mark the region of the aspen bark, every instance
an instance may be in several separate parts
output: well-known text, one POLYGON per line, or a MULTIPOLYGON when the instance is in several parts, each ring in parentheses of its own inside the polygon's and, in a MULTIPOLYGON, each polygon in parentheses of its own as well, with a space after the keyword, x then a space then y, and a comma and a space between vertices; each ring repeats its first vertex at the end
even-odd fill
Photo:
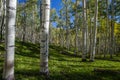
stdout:
POLYGON ((69 35, 69 31, 68 18, 68 5, 67 1, 69 0, 65 0, 65 2, 66 6, 65 4, 66 10, 66 46, 69 51, 70 46, 69 48, 70 44, 69 35))
POLYGON ((49 29, 50 15, 50 0, 42 0, 42 8, 41 6, 42 14, 42 19, 41 23, 42 21, 41 26, 41 32, 40 39, 41 37, 40 44, 40 73, 47 75, 49 74, 48 65, 48 60, 49 46, 49 29))
POLYGON ((14 60, 15 48, 14 50, 15 46, 15 29, 16 15, 17 1, 18 0, 8 0, 7 2, 6 0, 7 11, 6 16, 7 14, 6 19, 6 46, 5 61, 3 75, 3 79, 8 80, 14 80, 14 60))
POLYGON ((87 44, 86 40, 87 42, 86 38, 87 39, 86 37, 87 33, 87 28, 86 15, 86 0, 82 0, 83 6, 83 30, 82 34, 83 40, 83 44, 82 57, 82 61, 86 61, 87 48, 86 50, 87 46, 85 45, 87 44))
POLYGON ((3 33, 3 29, 4 19, 4 14, 2 14, 3 12, 3 1, 1 0, 0 5, 1 3, 0 8, 0 40, 2 41, 3 36, 2 31, 3 33))
POLYGON ((75 56, 78 52, 78 9, 77 11, 78 4, 78 0, 76 0, 76 5, 75 18, 75 28, 76 32, 75 37, 75 56))
POLYGON ((114 0, 112 0, 112 4, 111 7, 112 11, 111 18, 111 43, 110 43, 111 45, 110 50, 111 48, 110 54, 110 58, 112 58, 112 56, 114 53, 114 0))
POLYGON ((98 0, 95 0, 95 11, 94 22, 93 35, 93 39, 92 52, 90 56, 90 61, 94 61, 94 59, 96 51, 96 45, 97 33, 97 23, 98 11, 98 0))

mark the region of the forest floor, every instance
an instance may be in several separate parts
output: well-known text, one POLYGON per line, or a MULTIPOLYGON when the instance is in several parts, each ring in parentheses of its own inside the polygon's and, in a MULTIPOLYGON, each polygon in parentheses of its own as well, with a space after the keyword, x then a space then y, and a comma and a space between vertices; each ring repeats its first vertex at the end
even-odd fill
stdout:
MULTIPOLYGON (((16 80, 120 80, 120 72, 119 74, 120 68, 120 54, 117 58, 115 55, 113 59, 109 59, 109 57, 106 58, 108 59, 99 58, 95 59, 95 62, 91 62, 87 61, 88 62, 82 62, 80 56, 74 56, 72 52, 69 51, 69 54, 61 54, 61 52, 60 51, 64 49, 57 46, 50 46, 49 61, 49 68, 50 74, 49 78, 46 79, 45 77, 39 74, 40 62, 39 44, 26 43, 20 42, 16 42, 16 46, 15 63, 15 76, 16 80), (97 71, 97 69, 102 69, 102 71, 97 71)), ((1 44, 0 42, 0 80, 1 80, 2 74, 3 61, 4 57, 3 58, 4 48, 3 43, 1 44)))

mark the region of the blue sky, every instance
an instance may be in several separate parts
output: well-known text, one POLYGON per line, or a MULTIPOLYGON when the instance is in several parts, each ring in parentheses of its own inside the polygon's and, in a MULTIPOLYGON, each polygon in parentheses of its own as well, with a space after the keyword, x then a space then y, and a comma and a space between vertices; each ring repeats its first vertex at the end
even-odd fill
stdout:
POLYGON ((61 7, 60 8, 61 4, 61 0, 51 0, 51 8, 56 8, 56 10, 59 10, 61 7))
MULTIPOLYGON (((58 10, 62 7, 60 6, 61 4, 61 0, 51 0, 51 8, 56 8, 54 9, 58 10)), ((24 3, 28 0, 18 0, 18 3, 24 3)))
POLYGON ((26 0, 18 0, 18 3, 22 3, 26 2, 26 0))

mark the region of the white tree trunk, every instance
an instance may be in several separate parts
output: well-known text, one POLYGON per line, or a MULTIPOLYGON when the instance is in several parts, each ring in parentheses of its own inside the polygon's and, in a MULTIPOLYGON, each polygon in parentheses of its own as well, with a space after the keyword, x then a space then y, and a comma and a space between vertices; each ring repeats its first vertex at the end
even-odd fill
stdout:
POLYGON ((1 0, 0 5, 0 19, 1 19, 3 8, 3 1, 1 0))
MULTIPOLYGON (((23 34, 22 41, 25 42, 26 40, 26 35, 27 37, 26 33, 27 35, 26 31, 27 33, 26 26, 26 17, 27 19, 26 14, 26 9, 24 9, 23 22, 24 22, 23 25, 23 34)), ((25 8, 24 6, 23 8, 25 8)))
POLYGON ((5 34, 4 27, 5 29, 6 17, 6 0, 1 0, 1 4, 0 15, 1 22, 0 20, 1 23, 0 24, 1 29, 0 32, 1 36, 1 40, 5 39, 4 38, 3 35, 5 34))
POLYGON ((94 59, 96 51, 96 44, 97 32, 97 23, 98 11, 98 0, 95 0, 95 11, 94 22, 93 35, 93 41, 92 52, 90 56, 90 61, 94 61, 94 59))
POLYGON ((83 34, 82 32, 83 36, 82 34, 83 38, 83 44, 82 57, 82 61, 86 61, 86 52, 87 54, 86 47, 87 49, 86 43, 87 39, 86 41, 87 37, 86 39, 87 29, 86 31, 87 27, 86 16, 86 0, 82 0, 83 6, 83 34))
POLYGON ((66 47, 68 51, 70 47, 70 43, 69 32, 69 24, 68 20, 69 22, 68 15, 68 5, 67 1, 69 0, 65 0, 66 13, 66 47))
POLYGON ((111 49, 110 52, 110 57, 111 59, 114 53, 114 4, 112 4, 116 1, 114 0, 112 0, 111 9, 112 9, 111 20, 111 36, 110 49, 111 49))
POLYGON ((8 80, 14 80, 14 57, 15 49, 14 51, 15 45, 15 27, 16 15, 17 1, 18 0, 8 0, 6 3, 7 8, 7 12, 6 16, 7 14, 6 21, 6 48, 5 61, 3 75, 3 79, 8 80))
POLYGON ((0 5, 0 39, 2 42, 2 38, 3 34, 2 35, 3 29, 4 20, 3 9, 3 1, 1 0, 0 5))
POLYGON ((41 34, 40 38, 41 36, 40 47, 40 73, 47 75, 48 75, 49 72, 48 67, 48 60, 49 46, 49 24, 50 20, 49 22, 50 18, 50 0, 42 0, 42 19, 41 30, 41 34))
POLYGON ((89 48, 89 44, 88 31, 88 11, 87 10, 88 4, 86 0, 86 55, 87 55, 89 48))
POLYGON ((64 47, 64 36, 63 38, 64 34, 63 26, 61 26, 60 29, 60 43, 61 47, 64 47))
POLYGON ((76 31, 75 38, 75 56, 78 52, 78 9, 77 11, 78 4, 78 0, 76 0, 76 5, 75 18, 75 27, 76 31))

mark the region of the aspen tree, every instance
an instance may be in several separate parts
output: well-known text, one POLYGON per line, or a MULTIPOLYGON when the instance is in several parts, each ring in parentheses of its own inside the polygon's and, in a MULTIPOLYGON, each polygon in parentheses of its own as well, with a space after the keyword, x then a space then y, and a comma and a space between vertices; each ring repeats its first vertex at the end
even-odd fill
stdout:
POLYGON ((97 22, 98 18, 97 20, 98 16, 98 0, 95 0, 95 9, 94 22, 93 35, 93 39, 92 52, 90 55, 90 61, 94 61, 94 59, 96 51, 96 45, 97 33, 97 22))
POLYGON ((42 0, 42 8, 41 6, 42 14, 41 28, 40 31, 41 29, 40 40, 41 38, 40 43, 40 73, 47 75, 49 74, 48 65, 48 60, 49 46, 49 29, 50 15, 50 0, 42 0))
POLYGON ((6 48, 5 57, 5 61, 3 75, 3 79, 8 80, 14 80, 14 60, 15 48, 14 50, 15 46, 15 29, 16 15, 17 4, 17 0, 7 0, 6 3, 7 8, 6 6, 7 11, 5 12, 7 12, 6 15, 6 48))
POLYGON ((86 44, 87 39, 86 41, 87 37, 86 39, 87 32, 87 28, 86 15, 86 0, 82 0, 83 10, 83 30, 82 34, 83 40, 83 44, 82 57, 82 61, 86 61, 87 48, 86 50, 87 47, 86 44))

